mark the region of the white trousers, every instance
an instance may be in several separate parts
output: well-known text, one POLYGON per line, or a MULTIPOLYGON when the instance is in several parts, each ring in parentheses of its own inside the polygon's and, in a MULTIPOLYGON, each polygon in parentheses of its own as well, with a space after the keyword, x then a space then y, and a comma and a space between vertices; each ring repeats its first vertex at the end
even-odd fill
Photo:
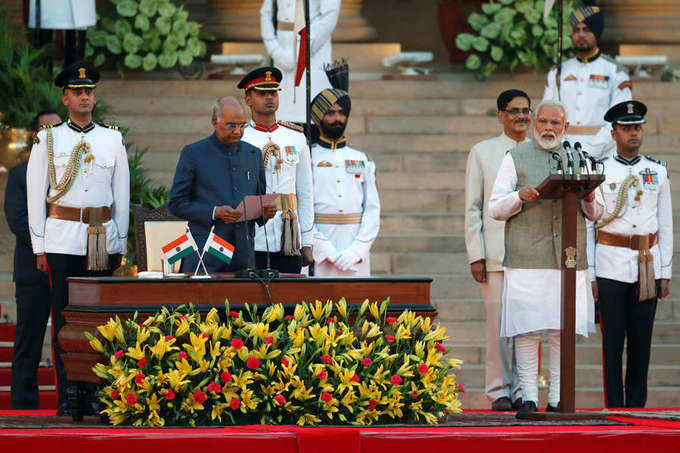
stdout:
MULTIPOLYGON (((520 382, 524 401, 533 401, 538 405, 538 388, 537 379, 539 358, 538 354, 542 330, 525 334, 519 335, 515 337, 515 351, 520 382)), ((560 331, 554 330, 546 330, 549 344, 549 367, 550 383, 548 395, 548 401, 551 406, 556 406, 560 401, 560 331)))
POLYGON ((488 399, 492 402, 501 397, 507 397, 514 401, 521 397, 521 391, 518 373, 512 352, 513 338, 500 337, 499 333, 500 325, 500 317, 504 272, 487 272, 487 281, 482 284, 482 292, 485 304, 486 318, 486 353, 485 392, 488 399))

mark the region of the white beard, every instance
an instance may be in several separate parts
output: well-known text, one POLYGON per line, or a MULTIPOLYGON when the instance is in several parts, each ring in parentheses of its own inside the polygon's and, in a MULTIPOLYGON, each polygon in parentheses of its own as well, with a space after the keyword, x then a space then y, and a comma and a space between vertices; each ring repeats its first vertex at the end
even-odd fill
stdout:
POLYGON ((544 138, 539 135, 534 130, 534 135, 537 145, 541 148, 545 150, 551 150, 557 148, 561 143, 562 138, 563 134, 557 136, 553 138, 544 138))

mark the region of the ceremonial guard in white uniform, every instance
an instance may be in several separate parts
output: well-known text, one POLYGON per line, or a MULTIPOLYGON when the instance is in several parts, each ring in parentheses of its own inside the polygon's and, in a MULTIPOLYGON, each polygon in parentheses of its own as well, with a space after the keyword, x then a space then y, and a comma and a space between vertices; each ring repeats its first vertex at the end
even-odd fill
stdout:
MULTIPOLYGON (((276 67, 282 69, 283 75, 280 108, 276 116, 280 120, 302 123, 306 123, 306 74, 303 74, 299 86, 295 87, 295 77, 297 69, 301 36, 294 31, 296 20, 304 26, 303 0, 264 0, 260 12, 261 35, 265 46, 276 67)), ((323 66, 332 62, 331 34, 335 28, 340 10, 341 0, 310 0, 310 44, 311 94, 312 98, 323 89, 332 87, 323 66)))
POLYGON ((92 122, 92 111, 96 102, 94 87, 100 76, 90 65, 73 65, 59 74, 55 83, 65 91, 62 100, 69 110, 69 120, 54 127, 47 127, 38 133, 38 142, 33 146, 27 170, 27 192, 28 215, 32 246, 39 269, 51 276, 51 291, 55 352, 60 409, 65 409, 66 397, 66 378, 61 357, 63 350, 56 340, 64 321, 62 311, 68 302, 67 277, 90 275, 110 275, 120 264, 122 256, 126 251, 129 215, 129 173, 126 152, 121 133, 114 127, 92 122))
POLYGON ((342 90, 328 89, 318 94, 312 103, 311 116, 321 135, 312 148, 312 159, 314 183, 314 201, 315 223, 314 246, 315 276, 336 276, 357 277, 370 276, 370 248, 378 234, 380 223, 380 204, 376 184, 374 163, 367 154, 348 145, 344 132, 351 107, 349 95, 342 90))
POLYGON ((263 226, 257 226, 255 238, 256 264, 258 268, 267 268, 267 252, 271 252, 271 267, 281 272, 300 273, 301 266, 310 264, 312 260, 311 248, 313 243, 313 199, 312 176, 309 148, 301 128, 292 124, 276 120, 276 112, 279 105, 278 96, 282 74, 276 67, 265 67, 254 70, 242 79, 238 87, 245 90, 245 100, 251 110, 253 121, 246 127, 242 140, 262 149, 265 170, 267 193, 280 193, 280 210, 263 226))
POLYGON ((638 153, 643 139, 642 126, 647 107, 639 101, 628 101, 615 106, 607 112, 605 119, 613 123, 613 136, 617 143, 617 154, 603 161, 606 180, 600 187, 605 202, 606 212, 600 221, 589 225, 588 245, 591 280, 598 282, 594 292, 599 295, 603 338, 605 401, 606 407, 645 407, 647 391, 647 373, 649 364, 653 325, 658 297, 664 299, 668 294, 672 270, 673 240, 673 219, 670 183, 665 163, 638 153), (627 361, 625 387, 622 376, 622 354, 625 340, 627 344, 627 361))
POLYGON ((569 18, 572 29, 572 38, 576 51, 576 56, 562 63, 559 86, 557 82, 557 68, 553 67, 548 73, 543 100, 554 100, 559 92, 559 101, 565 105, 569 122, 566 139, 573 143, 579 141, 585 150, 598 160, 612 154, 616 147, 611 137, 611 127, 603 118, 608 109, 614 105, 632 98, 632 86, 627 70, 610 57, 602 53, 596 45, 605 24, 598 6, 584 6, 574 10, 569 18))

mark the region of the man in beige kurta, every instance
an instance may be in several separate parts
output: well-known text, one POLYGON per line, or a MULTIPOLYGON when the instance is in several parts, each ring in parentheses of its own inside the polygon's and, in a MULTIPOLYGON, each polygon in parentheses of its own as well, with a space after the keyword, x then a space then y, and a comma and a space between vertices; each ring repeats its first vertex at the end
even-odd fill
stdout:
POLYGON ((530 124, 530 98, 522 91, 513 89, 502 92, 497 99, 498 119, 503 126, 503 134, 481 142, 472 147, 468 157, 466 176, 466 187, 465 234, 467 253, 473 278, 481 284, 486 314, 486 355, 485 392, 492 404, 492 410, 507 411, 512 409, 514 404, 520 397, 520 389, 516 371, 511 368, 511 339, 499 337, 499 316, 503 284, 504 222, 492 219, 488 214, 488 201, 499 167, 507 151, 528 140, 526 134, 530 124))

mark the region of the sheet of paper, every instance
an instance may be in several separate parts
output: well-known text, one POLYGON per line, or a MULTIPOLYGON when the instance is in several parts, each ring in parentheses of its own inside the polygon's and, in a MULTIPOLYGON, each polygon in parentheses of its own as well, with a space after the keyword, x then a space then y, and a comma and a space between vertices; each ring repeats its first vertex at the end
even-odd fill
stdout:
MULTIPOLYGON (((276 201, 279 197, 279 194, 266 194, 261 196, 255 195, 249 195, 243 198, 245 199, 235 208, 238 211, 244 212, 244 201, 245 203, 245 211, 247 215, 247 219, 250 220, 261 218, 263 211, 263 207, 276 205, 276 201)), ((243 213, 237 222, 240 222, 244 221, 243 213)))

